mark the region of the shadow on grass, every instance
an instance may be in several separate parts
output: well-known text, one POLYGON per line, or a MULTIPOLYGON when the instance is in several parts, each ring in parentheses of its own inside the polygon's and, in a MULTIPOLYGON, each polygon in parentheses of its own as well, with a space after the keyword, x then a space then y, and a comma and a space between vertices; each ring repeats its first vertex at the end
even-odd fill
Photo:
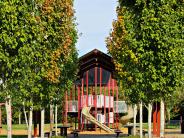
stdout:
MULTIPOLYGON (((27 138, 27 135, 12 135, 12 138, 27 138)), ((7 136, 5 135, 0 135, 0 138, 7 138, 7 136)))

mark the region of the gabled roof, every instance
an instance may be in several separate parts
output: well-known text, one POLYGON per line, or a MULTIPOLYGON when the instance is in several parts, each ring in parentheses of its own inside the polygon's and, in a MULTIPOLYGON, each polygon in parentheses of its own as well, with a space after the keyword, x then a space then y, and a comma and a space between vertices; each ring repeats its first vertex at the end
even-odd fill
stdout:
POLYGON ((86 71, 95 67, 102 67, 102 68, 107 70, 111 72, 114 72, 115 71, 115 67, 113 62, 112 57, 96 49, 95 49, 90 52, 86 54, 79 58, 79 76, 80 76, 86 71))

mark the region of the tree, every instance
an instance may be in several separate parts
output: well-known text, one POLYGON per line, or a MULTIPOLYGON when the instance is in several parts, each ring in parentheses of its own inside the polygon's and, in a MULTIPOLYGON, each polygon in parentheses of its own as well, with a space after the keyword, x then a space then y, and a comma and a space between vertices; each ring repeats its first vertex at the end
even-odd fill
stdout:
MULTIPOLYGON (((0 51, 0 67, 1 79, 3 79, 3 84, 6 84, 6 90, 10 96, 13 96, 25 103, 25 106, 30 107, 29 124, 29 132, 28 137, 31 137, 32 115, 33 109, 39 110, 45 108, 49 103, 53 103, 56 96, 61 101, 63 89, 67 89, 71 84, 76 72, 77 52, 75 45, 77 38, 77 34, 74 21, 73 0, 64 0, 50 1, 46 0, 30 1, 11 1, 4 1, 0 2, 1 16, 0 14, 1 29, 2 33, 0 35, 1 40, 0 51)), ((7 137, 11 137, 10 133, 7 137)))
MULTIPOLYGON (((112 56, 114 60, 119 77, 122 81, 126 94, 130 99, 133 102, 140 100, 144 102, 150 103, 154 101, 158 101, 163 100, 170 95, 172 95, 172 93, 176 88, 179 84, 181 79, 182 74, 181 71, 183 67, 184 47, 183 30, 183 9, 182 7, 184 3, 183 1, 179 0, 174 1, 170 0, 145 1, 143 0, 133 0, 131 1, 126 0, 122 1, 119 1, 119 5, 117 8, 118 19, 113 22, 113 29, 110 35, 107 39, 107 45, 109 52, 112 56)), ((163 130, 163 121, 161 125, 162 130, 163 130)), ((163 131, 161 132, 161 136, 163 136, 163 131)))

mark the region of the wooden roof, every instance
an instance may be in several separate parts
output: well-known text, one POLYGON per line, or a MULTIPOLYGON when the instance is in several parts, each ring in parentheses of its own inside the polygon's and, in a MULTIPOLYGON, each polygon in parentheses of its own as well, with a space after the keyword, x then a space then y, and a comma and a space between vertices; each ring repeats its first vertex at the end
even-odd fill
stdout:
POLYGON ((102 68, 107 70, 113 73, 115 70, 115 66, 113 62, 112 57, 111 57, 108 55, 96 49, 95 49, 90 52, 86 54, 79 58, 79 76, 80 76, 86 71, 95 67, 102 67, 102 68))

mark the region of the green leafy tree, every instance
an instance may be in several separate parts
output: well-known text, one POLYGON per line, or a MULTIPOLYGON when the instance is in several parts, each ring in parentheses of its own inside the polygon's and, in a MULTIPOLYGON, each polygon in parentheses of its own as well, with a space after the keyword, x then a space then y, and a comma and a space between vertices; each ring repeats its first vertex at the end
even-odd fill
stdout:
MULTIPOLYGON (((31 137, 32 109, 38 109, 43 108, 55 100, 55 97, 58 97, 60 101, 62 97, 57 96, 62 94, 62 92, 70 86, 76 73, 77 52, 75 45, 77 38, 77 34, 74 21, 73 0, 60 0, 54 1, 50 0, 22 1, 0 1, 0 8, 1 12, 0 19, 1 24, 0 28, 2 33, 0 35, 1 42, 0 47, 0 68, 1 78, 3 81, 3 86, 7 96, 16 97, 18 101, 25 102, 26 107, 30 107, 29 137, 31 137)), ((10 133, 8 137, 12 137, 10 133)))
MULTIPOLYGON (((183 18, 184 20, 183 10, 184 2, 181 0, 172 1, 174 0, 158 0, 154 1, 134 0, 130 1, 125 0, 119 1, 119 5, 117 8, 118 19, 113 22, 113 29, 110 35, 107 39, 107 45, 109 52, 112 56, 116 65, 118 72, 119 77, 122 81, 126 94, 130 99, 134 103, 141 101, 150 103, 152 101, 163 99, 171 95, 178 85, 179 86, 182 74, 181 71, 183 67, 184 48, 183 29, 183 18)), ((164 133, 161 131, 162 135, 164 133)))

